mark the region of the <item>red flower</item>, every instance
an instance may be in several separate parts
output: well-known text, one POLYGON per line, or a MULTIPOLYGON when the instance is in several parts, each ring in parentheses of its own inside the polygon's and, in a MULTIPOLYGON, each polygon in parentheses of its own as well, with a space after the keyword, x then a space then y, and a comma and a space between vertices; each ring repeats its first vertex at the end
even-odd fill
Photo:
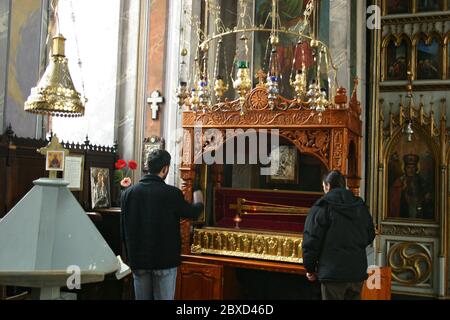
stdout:
POLYGON ((126 161, 125 161, 121 159, 119 159, 115 164, 116 169, 119 170, 120 170, 126 167, 127 165, 126 161))
POLYGON ((128 163, 128 167, 132 170, 136 170, 138 166, 137 162, 133 160, 130 160, 128 163))

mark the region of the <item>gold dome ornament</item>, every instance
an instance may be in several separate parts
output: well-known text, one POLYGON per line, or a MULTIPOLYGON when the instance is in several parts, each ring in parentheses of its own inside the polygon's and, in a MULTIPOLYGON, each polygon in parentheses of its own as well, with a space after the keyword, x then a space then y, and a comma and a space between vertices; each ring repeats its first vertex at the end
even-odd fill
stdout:
POLYGON ((30 95, 25 103, 25 111, 37 114, 65 117, 79 117, 84 116, 85 106, 87 100, 78 93, 75 88, 69 71, 67 58, 65 56, 65 38, 60 34, 53 38, 52 47, 52 55, 48 66, 44 74, 36 87, 32 88, 30 95))

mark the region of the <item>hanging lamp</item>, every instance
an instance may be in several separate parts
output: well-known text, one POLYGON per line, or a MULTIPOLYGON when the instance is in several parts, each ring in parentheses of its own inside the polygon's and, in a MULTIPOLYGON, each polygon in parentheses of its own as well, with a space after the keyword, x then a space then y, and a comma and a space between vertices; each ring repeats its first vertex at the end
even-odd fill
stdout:
POLYGON ((57 27, 57 35, 53 37, 52 41, 50 61, 43 76, 35 87, 31 89, 31 93, 26 102, 24 107, 25 111, 36 114, 64 117, 79 117, 84 116, 86 99, 76 90, 68 68, 68 60, 65 55, 65 43, 66 39, 59 33, 59 22, 57 6, 52 3, 53 10, 54 10, 57 27))

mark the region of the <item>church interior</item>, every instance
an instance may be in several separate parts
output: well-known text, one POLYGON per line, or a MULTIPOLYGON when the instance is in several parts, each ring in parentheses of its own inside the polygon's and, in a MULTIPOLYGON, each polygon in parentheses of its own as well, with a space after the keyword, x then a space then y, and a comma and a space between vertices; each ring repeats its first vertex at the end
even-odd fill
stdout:
POLYGON ((166 183, 180 188, 186 201, 193 201, 193 192, 199 188, 204 194, 204 208, 198 220, 180 220, 181 262, 177 273, 175 300, 320 300, 320 286, 307 280, 302 255, 303 230, 309 210, 323 195, 322 176, 333 169, 343 173, 348 189, 367 203, 376 231, 375 241, 366 249, 369 277, 362 289, 362 300, 450 299, 449 273, 450 218, 450 119, 450 4, 450 0, 20 0, 1 0, 0 5, 0 300, 134 300, 133 280, 121 236, 121 193, 148 173, 147 160, 151 150, 165 149, 173 156, 166 183))

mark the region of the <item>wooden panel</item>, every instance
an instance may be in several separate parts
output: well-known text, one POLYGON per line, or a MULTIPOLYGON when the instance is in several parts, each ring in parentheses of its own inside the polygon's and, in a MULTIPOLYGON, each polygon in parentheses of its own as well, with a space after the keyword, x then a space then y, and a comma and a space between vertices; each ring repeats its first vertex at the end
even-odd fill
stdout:
POLYGON ((238 258, 217 256, 205 255, 183 255, 182 257, 184 262, 193 262, 203 264, 219 264, 228 267, 250 269, 273 272, 287 273, 292 274, 302 275, 306 275, 306 269, 301 265, 289 263, 266 261, 250 259, 244 259, 238 258))
MULTIPOLYGON (((381 268, 379 276, 379 282, 381 285, 381 289, 369 289, 368 285, 372 286, 376 283, 377 279, 373 279, 372 282, 370 277, 364 284, 363 289, 361 295, 361 300, 391 300, 391 268, 385 267, 386 268, 381 268)), ((373 274, 373 271, 369 271, 369 274, 373 274)), ((377 277, 376 273, 374 277, 377 277)))
POLYGON ((197 263, 187 262, 183 262, 178 271, 176 297, 177 300, 221 300, 223 297, 223 288, 222 283, 223 271, 223 267, 218 265, 197 263))
POLYGON ((33 181, 46 176, 45 167, 45 157, 37 153, 37 148, 45 146, 44 141, 40 144, 16 145, 11 145, 9 151, 7 174, 7 180, 6 184, 7 188, 6 195, 6 210, 7 212, 11 210, 23 196, 31 190, 33 186, 33 181))

